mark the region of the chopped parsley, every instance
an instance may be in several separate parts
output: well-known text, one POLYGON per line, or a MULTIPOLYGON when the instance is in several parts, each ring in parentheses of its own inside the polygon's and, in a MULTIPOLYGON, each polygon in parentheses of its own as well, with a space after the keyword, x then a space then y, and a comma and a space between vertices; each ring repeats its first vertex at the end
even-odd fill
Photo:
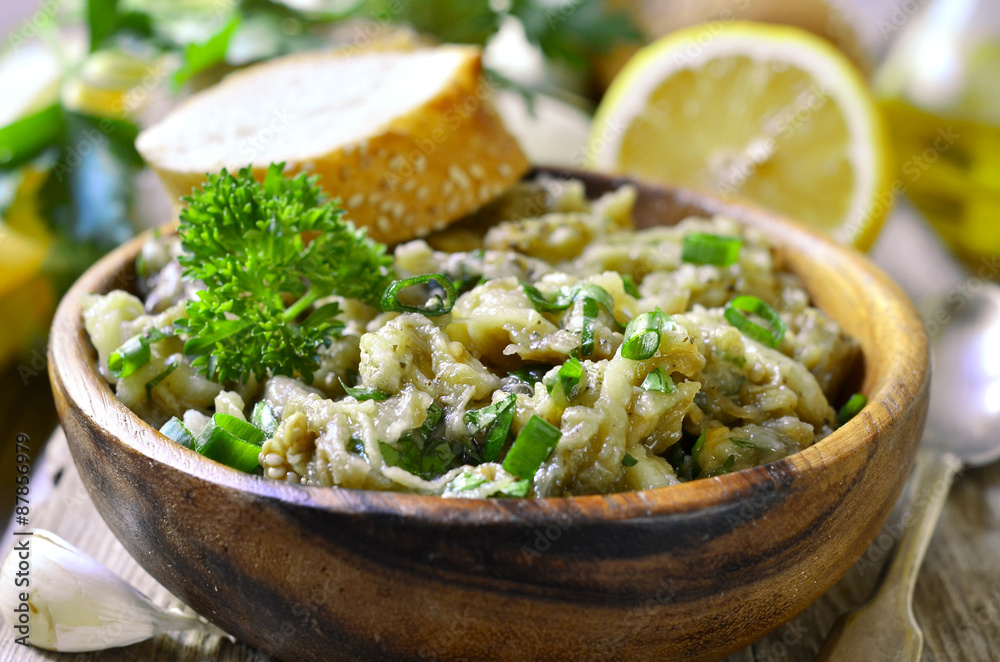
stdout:
POLYGON ((423 425, 407 432, 394 445, 379 441, 379 448, 387 465, 401 468, 426 480, 431 480, 452 469, 461 453, 461 448, 435 435, 445 412, 436 403, 428 409, 426 420, 423 425))
POLYGON ((478 410, 470 410, 465 413, 464 420, 474 438, 482 437, 481 456, 483 462, 495 462, 507 440, 515 412, 516 396, 509 394, 502 399, 488 406, 478 410))
POLYGON ((347 395, 359 401, 365 401, 370 400, 379 401, 383 401, 389 398, 389 395, 374 388, 349 387, 341 379, 339 384, 344 388, 347 395))

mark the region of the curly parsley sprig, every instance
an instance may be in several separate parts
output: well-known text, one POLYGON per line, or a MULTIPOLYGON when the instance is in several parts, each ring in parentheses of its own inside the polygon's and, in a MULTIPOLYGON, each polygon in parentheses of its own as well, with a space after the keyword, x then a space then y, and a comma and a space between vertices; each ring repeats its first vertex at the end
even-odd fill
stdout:
POLYGON ((284 164, 272 164, 261 184, 255 180, 249 168, 208 176, 205 185, 186 199, 179 230, 183 252, 179 259, 185 278, 204 282, 205 288, 186 306, 187 318, 174 325, 186 338, 185 353, 195 357, 191 364, 218 382, 245 381, 252 375, 261 380, 266 374, 301 375, 309 382, 319 365, 318 350, 330 344, 343 325, 335 316, 341 311, 335 302, 314 308, 316 301, 334 294, 376 305, 392 279, 391 260, 384 247, 344 220, 339 201, 327 199, 313 177, 300 174, 290 179, 283 175, 284 164))

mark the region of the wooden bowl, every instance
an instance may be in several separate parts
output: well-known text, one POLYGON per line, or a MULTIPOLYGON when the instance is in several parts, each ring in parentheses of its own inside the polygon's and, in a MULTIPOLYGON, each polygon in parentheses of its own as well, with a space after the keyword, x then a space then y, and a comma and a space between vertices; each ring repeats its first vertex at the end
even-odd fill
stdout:
MULTIPOLYGON (((878 533, 906 480, 924 424, 928 398, 928 348, 922 321, 900 290, 861 255, 767 213, 680 190, 642 184, 636 213, 640 226, 675 222, 691 214, 725 214, 763 231, 805 283, 815 302, 862 343, 861 387, 871 400, 863 412, 838 431, 802 452, 764 466, 668 488, 604 496, 540 499, 452 500, 408 494, 294 486, 240 473, 178 446, 139 419, 116 399, 95 368, 96 355, 82 327, 81 295, 131 286, 142 237, 120 247, 88 271, 64 298, 57 312, 50 341, 50 373, 58 409, 74 458, 93 501, 121 542, 148 572, 187 604, 247 644, 283 660, 508 660, 713 659, 739 649, 786 622, 820 596, 848 570, 878 533)), ((594 196, 628 181, 566 172, 583 179, 594 196)))

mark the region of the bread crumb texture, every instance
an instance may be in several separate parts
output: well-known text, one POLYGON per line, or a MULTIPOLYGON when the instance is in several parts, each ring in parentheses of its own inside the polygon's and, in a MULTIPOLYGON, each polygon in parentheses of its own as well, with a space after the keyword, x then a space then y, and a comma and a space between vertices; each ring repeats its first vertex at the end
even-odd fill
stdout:
POLYGON ((368 228, 372 238, 392 244, 440 229, 498 197, 530 168, 518 142, 508 133, 490 101, 493 90, 483 77, 478 47, 444 46, 415 50, 343 53, 317 52, 284 57, 241 70, 183 103, 161 122, 141 132, 136 144, 140 153, 158 173, 171 195, 181 198, 203 183, 206 173, 249 166, 260 179, 270 163, 285 162, 289 175, 303 171, 318 175, 325 192, 342 200, 351 222, 368 228))

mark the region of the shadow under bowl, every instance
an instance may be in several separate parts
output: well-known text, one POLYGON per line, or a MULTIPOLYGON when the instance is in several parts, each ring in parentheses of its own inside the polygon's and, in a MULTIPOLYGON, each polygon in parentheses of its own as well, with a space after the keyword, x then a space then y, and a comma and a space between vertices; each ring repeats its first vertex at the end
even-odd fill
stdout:
MULTIPOLYGON (((124 546, 153 577, 201 614, 247 644, 282 660, 504 660, 713 659, 748 645, 796 615, 838 581, 877 535, 905 483, 923 428, 928 399, 928 348, 922 321, 901 291, 863 256, 769 213, 677 189, 638 183, 637 225, 672 224, 690 215, 724 214, 765 233, 785 266, 800 277, 816 304, 862 344, 859 388, 870 397, 867 407, 845 426, 802 452, 764 466, 667 488, 611 495, 543 499, 463 500, 394 493, 295 486, 237 472, 172 443, 122 405, 96 370, 96 355, 82 325, 81 296, 132 286, 141 237, 110 253, 79 280, 58 307, 50 339, 50 374, 58 409, 76 465, 97 508, 124 546)), ((631 181, 575 172, 594 196, 631 181)))

